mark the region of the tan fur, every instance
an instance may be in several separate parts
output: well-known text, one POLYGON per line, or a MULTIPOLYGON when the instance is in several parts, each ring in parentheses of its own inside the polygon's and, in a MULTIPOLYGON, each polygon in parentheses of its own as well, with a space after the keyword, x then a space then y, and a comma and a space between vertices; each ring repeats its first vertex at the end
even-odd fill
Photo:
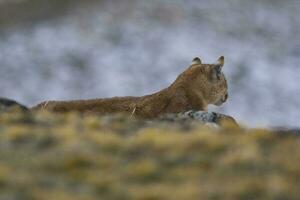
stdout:
POLYGON ((224 58, 222 55, 216 64, 203 64, 199 58, 195 58, 190 66, 182 73, 178 77, 170 86, 156 93, 149 95, 138 97, 118 97, 102 99, 81 100, 65 101, 49 101, 43 102, 30 109, 33 110, 38 110, 43 109, 55 112, 64 112, 75 111, 83 113, 93 113, 106 114, 122 112, 133 116, 145 118, 152 118, 169 113, 176 113, 191 110, 206 110, 208 104, 212 104, 219 105, 226 101, 227 97, 227 85, 225 77, 223 73, 221 73, 217 76, 216 69, 221 69, 224 63, 224 58))

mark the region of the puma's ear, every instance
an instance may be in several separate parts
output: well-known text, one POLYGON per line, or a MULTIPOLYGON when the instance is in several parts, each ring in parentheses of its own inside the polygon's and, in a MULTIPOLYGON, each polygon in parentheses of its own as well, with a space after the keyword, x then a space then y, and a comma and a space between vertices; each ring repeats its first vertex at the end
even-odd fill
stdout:
POLYGON ((217 65, 220 65, 222 68, 224 64, 224 56, 221 56, 217 61, 217 65))
POLYGON ((192 61, 191 65, 192 63, 192 65, 197 64, 202 64, 201 59, 199 57, 195 57, 192 61))

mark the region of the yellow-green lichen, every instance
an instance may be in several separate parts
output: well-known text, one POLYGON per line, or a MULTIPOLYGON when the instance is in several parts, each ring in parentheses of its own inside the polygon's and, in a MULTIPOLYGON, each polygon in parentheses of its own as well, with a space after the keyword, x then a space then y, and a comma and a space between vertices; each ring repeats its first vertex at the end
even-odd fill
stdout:
POLYGON ((242 129, 225 124, 221 129, 210 128, 192 123, 190 125, 177 123, 155 122, 150 123, 120 115, 108 117, 92 116, 84 116, 74 113, 57 115, 45 112, 30 114, 15 112, 0 114, 0 199, 70 199, 74 200, 89 199, 173 199, 223 199, 299 199, 300 193, 300 136, 295 135, 275 133, 269 130, 261 129, 242 129))

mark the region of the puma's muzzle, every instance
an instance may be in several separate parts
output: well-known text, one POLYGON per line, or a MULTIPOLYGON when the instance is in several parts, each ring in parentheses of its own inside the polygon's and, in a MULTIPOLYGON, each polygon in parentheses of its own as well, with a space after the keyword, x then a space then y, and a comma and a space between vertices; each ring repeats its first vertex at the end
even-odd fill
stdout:
POLYGON ((228 98, 228 93, 227 93, 223 96, 222 97, 219 101, 214 104, 218 106, 219 106, 226 102, 228 98))

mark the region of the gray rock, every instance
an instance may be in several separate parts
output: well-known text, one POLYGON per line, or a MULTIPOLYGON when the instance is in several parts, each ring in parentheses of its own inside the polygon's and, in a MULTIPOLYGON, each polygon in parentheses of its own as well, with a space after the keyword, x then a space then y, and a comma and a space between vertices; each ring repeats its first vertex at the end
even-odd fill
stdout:
POLYGON ((164 120, 177 122, 180 121, 198 121, 203 123, 207 125, 215 125, 220 126, 223 121, 226 121, 234 125, 235 126, 239 126, 238 124, 233 117, 226 115, 214 112, 201 111, 197 111, 191 110, 190 111, 174 114, 169 114, 164 116, 159 119, 164 120))

